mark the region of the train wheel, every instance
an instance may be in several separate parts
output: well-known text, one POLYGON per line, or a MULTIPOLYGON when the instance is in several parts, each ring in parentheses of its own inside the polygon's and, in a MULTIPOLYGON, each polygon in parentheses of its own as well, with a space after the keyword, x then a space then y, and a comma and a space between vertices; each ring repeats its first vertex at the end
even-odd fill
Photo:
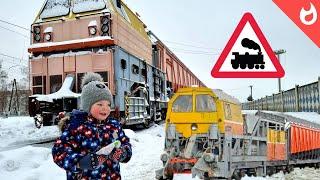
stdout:
POLYGON ((255 65, 255 69, 259 69, 259 65, 255 65))
POLYGON ((238 69, 239 68, 239 64, 235 63, 236 64, 232 64, 233 69, 238 69))
POLYGON ((38 114, 34 117, 35 125, 39 130, 43 125, 43 119, 41 115, 39 114, 38 114))
POLYGON ((241 180, 241 175, 239 170, 235 170, 232 176, 232 179, 239 180, 241 180))
POLYGON ((243 69, 247 68, 246 67, 246 64, 240 64, 240 68, 243 69))
POLYGON ((260 65, 260 69, 264 69, 266 67, 264 65, 260 65))
POLYGON ((248 64, 248 68, 251 69, 255 68, 254 67, 254 64, 248 64))
POLYGON ((144 128, 148 128, 147 129, 152 126, 154 121, 153 121, 150 119, 145 119, 144 125, 143 123, 144 128))

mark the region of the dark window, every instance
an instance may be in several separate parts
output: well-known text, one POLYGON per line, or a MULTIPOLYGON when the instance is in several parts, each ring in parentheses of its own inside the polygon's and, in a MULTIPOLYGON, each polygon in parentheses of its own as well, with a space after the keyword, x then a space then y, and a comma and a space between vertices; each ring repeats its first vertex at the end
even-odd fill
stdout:
POLYGON ((147 76, 147 72, 145 68, 142 68, 141 71, 141 75, 145 77, 147 76))
POLYGON ((95 72, 101 75, 106 86, 108 86, 108 72, 107 71, 103 72, 95 72))
POLYGON ((121 67, 122 69, 126 69, 127 67, 126 60, 122 59, 121 60, 121 67))
POLYGON ((133 64, 132 67, 132 73, 135 74, 139 74, 139 67, 138 66, 133 64))
POLYGON ((43 76, 43 94, 46 94, 46 76, 43 76))
POLYGON ((120 0, 116 0, 116 4, 118 8, 121 8, 121 1, 120 0))
POLYGON ((34 76, 33 79, 33 86, 42 86, 42 76, 34 76))
POLYGON ((81 84, 82 78, 84 74, 85 73, 78 73, 77 76, 77 92, 80 93, 81 93, 81 84))
POLYGON ((42 87, 33 87, 33 94, 42 94, 42 87))
POLYGON ((52 93, 56 92, 61 88, 62 84, 62 75, 52 75, 54 76, 50 76, 50 93, 52 93))

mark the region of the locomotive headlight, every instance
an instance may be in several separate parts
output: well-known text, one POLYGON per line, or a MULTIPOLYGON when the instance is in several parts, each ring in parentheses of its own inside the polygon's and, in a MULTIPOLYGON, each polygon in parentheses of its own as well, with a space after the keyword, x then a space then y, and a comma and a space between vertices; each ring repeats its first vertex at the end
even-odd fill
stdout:
POLYGON ((196 131, 198 128, 197 124, 193 123, 191 126, 191 130, 194 131, 196 131))
POLYGON ((213 154, 205 153, 203 156, 204 160, 209 163, 212 163, 214 161, 214 157, 213 154))
POLYGON ((168 161, 169 157, 169 156, 167 153, 163 153, 160 157, 161 161, 165 162, 168 161))
POLYGON ((101 23, 104 25, 109 23, 109 19, 108 16, 103 16, 105 17, 101 17, 101 23))
POLYGON ((34 36, 34 40, 38 42, 42 39, 41 38, 40 34, 35 34, 34 36))
POLYGON ((104 33, 107 33, 109 30, 109 26, 106 24, 105 24, 101 27, 101 31, 104 33))
POLYGON ((89 26, 89 31, 90 35, 95 35, 97 32, 97 30, 95 26, 91 26, 90 28, 89 26))
POLYGON ((45 35, 45 39, 46 41, 50 41, 51 39, 51 34, 50 33, 46 33, 45 35))
POLYGON ((35 26, 34 29, 34 33, 39 34, 40 34, 41 31, 39 26, 35 26))

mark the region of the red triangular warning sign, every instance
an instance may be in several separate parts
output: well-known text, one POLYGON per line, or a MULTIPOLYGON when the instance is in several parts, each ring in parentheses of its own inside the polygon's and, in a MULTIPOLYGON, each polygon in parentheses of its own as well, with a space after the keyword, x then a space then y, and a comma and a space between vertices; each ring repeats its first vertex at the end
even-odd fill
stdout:
POLYGON ((235 30, 223 51, 218 59, 211 72, 211 75, 216 78, 279 78, 284 76, 284 71, 275 54, 264 36, 257 23, 253 17, 251 13, 245 13, 235 30))

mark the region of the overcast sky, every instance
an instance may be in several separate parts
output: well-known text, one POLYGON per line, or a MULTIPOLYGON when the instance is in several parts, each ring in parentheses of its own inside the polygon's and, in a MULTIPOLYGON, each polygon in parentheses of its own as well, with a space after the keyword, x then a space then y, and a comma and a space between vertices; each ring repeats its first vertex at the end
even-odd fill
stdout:
MULTIPOLYGON (((153 31, 167 45, 208 87, 221 89, 243 101, 248 97, 250 90, 248 86, 253 84, 253 98, 258 98, 278 92, 278 86, 277 79, 215 79, 211 77, 211 70, 237 25, 245 12, 251 12, 271 46, 274 50, 279 49, 284 49, 288 52, 281 56, 281 63, 286 73, 284 78, 282 78, 282 90, 292 89, 296 85, 302 85, 316 81, 320 73, 320 69, 318 65, 320 60, 320 50, 287 16, 270 0, 220 0, 204 0, 200 1, 182 0, 125 0, 131 9, 139 13, 142 19, 148 27, 148 29, 153 31)), ((45 0, 34 0, 30 1, 14 0, 2 2, 0 14, 0 20, 6 20, 25 27, 29 27, 45 0)), ((0 22, 0 52, 9 55, 20 58, 27 59, 27 47, 29 44, 29 39, 17 34, 2 28, 11 28, 11 26, 0 22)), ((11 60, 5 57, 0 56, 6 63, 7 68, 13 66, 12 62, 20 64, 27 64, 27 60, 11 60)), ((10 69, 12 77, 16 75, 17 66, 10 69)), ((28 32, 15 28, 13 29, 29 37, 28 32)))

